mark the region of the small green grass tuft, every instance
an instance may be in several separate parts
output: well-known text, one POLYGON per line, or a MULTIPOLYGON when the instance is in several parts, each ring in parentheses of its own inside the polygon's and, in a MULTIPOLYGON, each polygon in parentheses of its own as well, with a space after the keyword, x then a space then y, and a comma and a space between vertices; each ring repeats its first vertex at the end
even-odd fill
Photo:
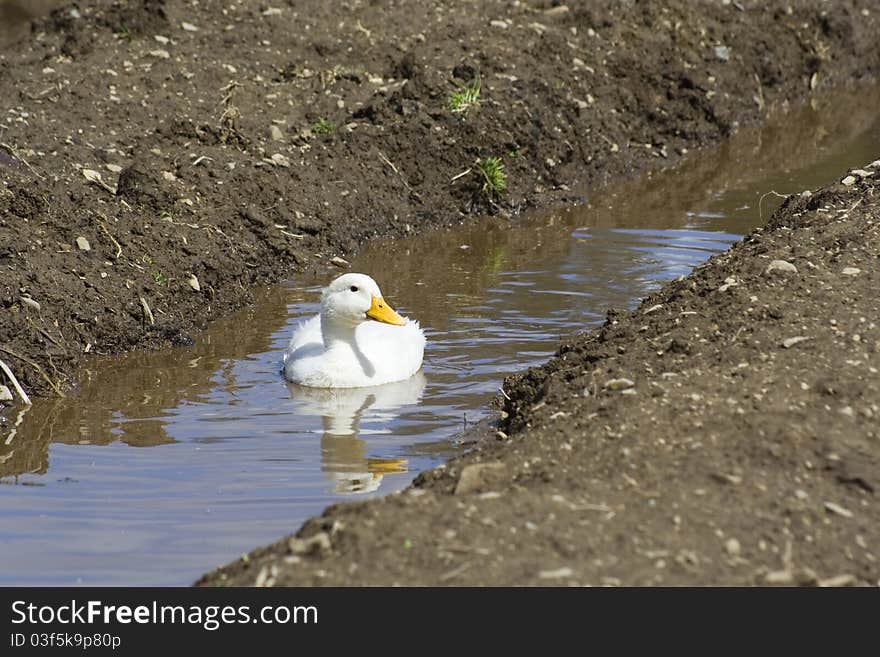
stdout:
POLYGON ((168 282, 168 277, 160 272, 155 270, 152 275, 155 283, 158 285, 162 285, 168 282))
POLYGON ((114 33, 116 37, 129 43, 131 43, 133 39, 133 34, 126 24, 121 24, 118 32, 114 33))
POLYGON ((507 176, 504 165, 499 157, 489 157, 478 160, 476 165, 484 179, 482 191, 490 196, 500 196, 507 188, 507 176))
POLYGON ((459 87, 449 94, 448 104, 450 111, 463 117, 467 115, 468 111, 479 104, 481 89, 481 83, 480 78, 478 75, 470 84, 459 87))
POLYGON ((335 126, 331 122, 324 118, 319 118, 311 127, 312 133, 316 135, 323 135, 328 134, 334 130, 335 126))

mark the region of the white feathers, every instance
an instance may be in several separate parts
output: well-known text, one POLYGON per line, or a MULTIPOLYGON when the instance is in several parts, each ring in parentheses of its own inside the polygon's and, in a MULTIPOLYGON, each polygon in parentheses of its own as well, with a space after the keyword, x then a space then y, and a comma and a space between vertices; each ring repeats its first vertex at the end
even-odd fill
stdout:
POLYGON ((425 337, 417 321, 402 319, 385 303, 377 284, 368 276, 361 274, 345 274, 332 282, 322 293, 321 313, 302 323, 295 329, 284 357, 284 375, 287 380, 304 386, 326 388, 343 388, 373 386, 404 380, 416 373, 421 367, 425 343, 425 337), (384 304, 380 321, 374 321, 366 316, 369 311, 372 317, 376 304, 384 304), (406 321, 401 327, 385 321, 406 321))

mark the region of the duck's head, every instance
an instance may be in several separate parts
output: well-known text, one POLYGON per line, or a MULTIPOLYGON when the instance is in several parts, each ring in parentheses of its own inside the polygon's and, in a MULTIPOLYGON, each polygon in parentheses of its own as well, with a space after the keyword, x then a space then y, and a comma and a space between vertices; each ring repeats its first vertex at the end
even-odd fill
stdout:
POLYGON ((364 274, 350 273, 339 277, 323 290, 321 301, 321 314, 324 321, 339 325, 356 326, 364 321, 372 320, 403 327, 407 321, 386 303, 378 286, 372 278, 364 274))

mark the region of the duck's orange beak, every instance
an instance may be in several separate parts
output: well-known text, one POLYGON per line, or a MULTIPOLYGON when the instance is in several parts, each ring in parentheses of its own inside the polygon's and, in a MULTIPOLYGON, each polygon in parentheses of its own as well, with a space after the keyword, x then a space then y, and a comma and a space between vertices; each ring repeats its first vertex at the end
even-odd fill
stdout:
POLYGON ((370 309, 366 313, 367 318, 377 321, 398 326, 403 326, 408 322, 403 318, 397 312, 386 303, 382 297, 373 296, 370 309))

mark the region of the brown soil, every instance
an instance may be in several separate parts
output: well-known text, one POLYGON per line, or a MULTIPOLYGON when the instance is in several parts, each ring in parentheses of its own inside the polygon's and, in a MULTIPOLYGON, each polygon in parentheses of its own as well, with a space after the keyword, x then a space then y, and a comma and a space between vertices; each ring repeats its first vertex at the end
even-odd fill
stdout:
POLYGON ((820 88, 872 75, 880 68, 880 15, 865 2, 827 3, 740 2, 718 7, 691 3, 573 3, 570 8, 538 3, 370 3, 278 2, 272 11, 259 3, 95 0, 61 8, 32 26, 32 32, 0 53, 0 306, 1 354, 31 394, 63 394, 75 381, 76 367, 87 353, 113 353, 139 346, 190 342, 194 330, 250 301, 253 289, 353 252, 367 239, 421 231, 485 212, 512 213, 527 207, 574 200, 579 190, 647 168, 674 164, 684 150, 716 143, 742 123, 758 121, 765 110, 806 98, 812 86, 820 88), (510 188, 499 198, 487 199, 477 173, 451 179, 488 155, 503 157, 510 188), (448 93, 480 74, 483 102, 463 120, 447 109, 448 93), (322 118, 334 126, 329 134, 315 134, 312 128, 322 118), (99 171, 103 184, 89 181, 82 171, 99 171))
POLYGON ((338 504, 305 524, 295 538, 282 540, 201 579, 203 585, 251 585, 259 578, 283 585, 470 584, 474 585, 599 584, 623 585, 880 584, 880 505, 880 376, 880 273, 880 159, 868 171, 872 176, 788 199, 764 229, 648 298, 633 313, 610 312, 604 327, 564 344, 550 363, 507 381, 501 431, 483 440, 468 454, 419 477, 408 491, 362 504, 338 504), (782 272, 769 266, 781 259, 797 269, 782 272))
MULTIPOLYGON (((33 24, 31 33, 0 51, 0 355, 31 394, 66 394, 75 383, 76 368, 88 354, 115 353, 136 347, 188 343, 205 323, 249 302, 255 289, 353 252, 367 240, 433 229, 488 212, 512 215, 524 208, 576 201, 589 188, 651 168, 675 165, 686 150, 717 144, 738 127, 808 98, 812 91, 875 76, 880 68, 880 14, 872 2, 741 2, 706 4, 683 2, 617 3, 400 2, 396 4, 299 2, 255 3, 83 0, 33 24), (498 197, 487 197, 473 163, 489 155, 503 158, 510 188, 498 197), (448 93, 480 74, 482 102, 463 119, 447 109, 448 93)), ((478 552, 464 552, 475 559, 463 572, 473 581, 494 572, 478 552)), ((527 510, 543 505, 539 496, 516 501, 511 494, 489 504, 527 510)), ((408 495, 367 506, 410 504, 408 495)), ((376 577, 393 581, 395 571, 376 571, 376 577)), ((531 581, 524 570, 505 581, 531 581)), ((652 489, 633 470, 640 491, 652 489)), ((556 550, 570 550, 560 533, 556 550)), ((679 472, 668 459, 665 472, 679 472)), ((528 421, 519 412, 510 421, 528 421)))

